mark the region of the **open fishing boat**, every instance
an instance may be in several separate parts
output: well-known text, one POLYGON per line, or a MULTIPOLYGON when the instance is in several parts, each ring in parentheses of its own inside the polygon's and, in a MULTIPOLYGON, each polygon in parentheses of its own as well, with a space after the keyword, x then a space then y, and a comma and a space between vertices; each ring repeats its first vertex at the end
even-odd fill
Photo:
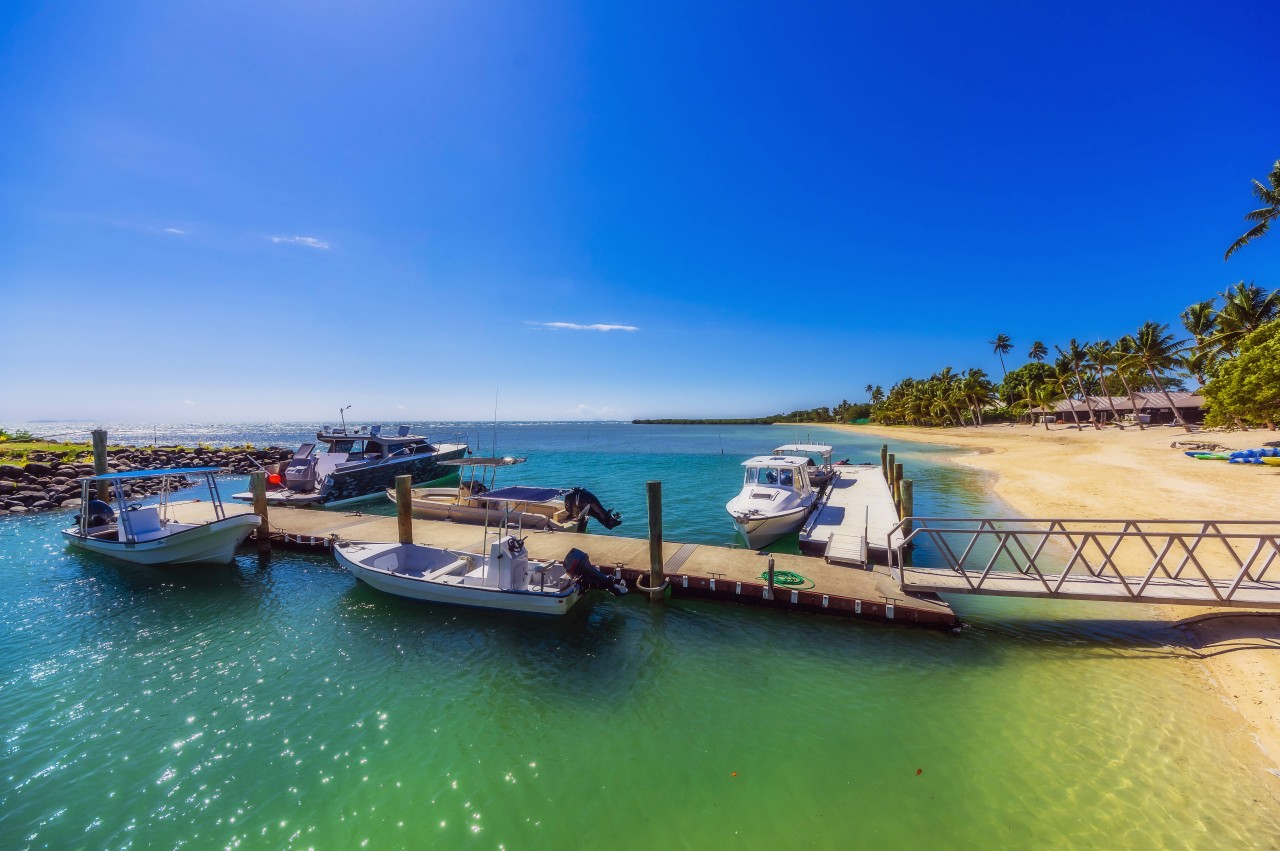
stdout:
MULTIPOLYGON (((316 433, 317 441, 302 444, 282 471, 269 476, 266 498, 269 505, 332 507, 378 497, 401 475, 410 475, 415 483, 425 483, 444 477, 443 461, 461 459, 469 449, 465 442, 432 443, 427 437, 409 434, 409 425, 400 425, 395 435, 383 434, 380 425, 366 428, 331 428, 316 433), (318 443, 325 445, 322 451, 317 450, 318 443)), ((234 499, 251 503, 252 493, 244 492, 232 495, 234 499)))
MULTIPOLYGON (((476 525, 494 523, 503 517, 510 524, 529 529, 585 532, 588 518, 593 518, 609 530, 621 524, 619 512, 606 510, 592 493, 582 488, 560 489, 514 486, 495 490, 497 469, 523 464, 528 459, 509 457, 498 458, 468 458, 441 462, 442 467, 462 470, 457 488, 416 487, 412 489, 412 516, 424 519, 445 520, 476 525)), ((395 488, 387 488, 386 496, 396 502, 395 488)))
POLYGON ((230 563, 235 550, 261 522, 257 514, 226 515, 214 478, 217 467, 198 467, 110 473, 82 479, 82 511, 77 517, 77 526, 62 530, 62 535, 72 546, 138 564, 230 563), (207 484, 216 519, 206 523, 180 523, 168 518, 170 477, 202 475, 207 484), (158 504, 147 506, 129 502, 122 483, 129 480, 160 477, 166 482, 158 504), (97 482, 107 482, 113 491, 115 507, 92 497, 97 482))
POLYGON ((360 541, 337 541, 332 550, 338 562, 360 580, 379 591, 416 600, 509 611, 561 615, 571 609, 585 591, 596 587, 621 597, 627 591, 624 581, 596 569, 582 550, 571 549, 562 561, 530 560, 523 538, 505 532, 505 523, 497 528, 491 544, 487 526, 481 552, 422 545, 360 541))
POLYGON ((817 504, 819 491, 812 486, 808 474, 810 459, 796 456, 772 455, 755 457, 743 462, 745 469, 743 489, 725 506, 737 530, 752 549, 758 549, 800 529, 817 504))

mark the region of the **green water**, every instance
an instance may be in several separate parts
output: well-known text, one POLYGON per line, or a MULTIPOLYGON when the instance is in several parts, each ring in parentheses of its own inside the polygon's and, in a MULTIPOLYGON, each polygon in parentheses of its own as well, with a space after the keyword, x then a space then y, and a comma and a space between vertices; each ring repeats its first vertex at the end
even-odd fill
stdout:
MULTIPOLYGON (((1174 637, 1162 627, 1132 622, 1127 608, 962 598, 954 602, 970 626, 961 636, 701 602, 592 599, 561 620, 526 618, 403 602, 358 585, 325 557, 276 552, 267 563, 245 554, 230 568, 197 572, 133 567, 63 549, 55 531, 66 516, 0 520, 0 565, 7 589, 0 617, 0 848, 371 848, 716 847, 1203 848, 1272 846, 1280 825, 1266 789, 1275 780, 1249 763, 1251 745, 1243 732, 1214 732, 1225 708, 1205 692, 1198 665, 1163 646, 1174 637)), ((926 452, 912 459, 944 500, 982 501, 981 481, 962 471, 931 466, 926 452)))

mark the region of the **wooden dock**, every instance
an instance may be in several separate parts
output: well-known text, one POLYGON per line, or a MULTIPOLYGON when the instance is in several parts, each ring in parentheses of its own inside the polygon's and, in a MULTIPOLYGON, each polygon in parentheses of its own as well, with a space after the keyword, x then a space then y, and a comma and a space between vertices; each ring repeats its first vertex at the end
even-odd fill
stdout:
MULTIPOLYGON (((904 593, 887 569, 851 569, 798 555, 774 554, 775 572, 790 571, 808 580, 796 589, 776 583, 771 592, 765 578, 769 556, 754 551, 717 546, 663 542, 663 572, 673 597, 693 597, 882 621, 901 622, 947 629, 961 625, 953 610, 934 594, 904 593)), ((344 540, 398 541, 397 517, 300 508, 270 508, 268 515, 273 545, 327 551, 335 536, 344 540)), ((586 552, 597 567, 625 578, 633 588, 637 577, 649 582, 649 541, 642 539, 565 532, 523 531, 531 559, 562 559, 572 547, 586 552)), ((414 542, 477 551, 483 546, 483 527, 440 521, 413 519, 412 524, 414 542)), ((171 504, 170 515, 181 522, 202 522, 212 518, 212 506, 203 500, 171 504)), ((227 514, 252 513, 250 506, 226 505, 227 514)))
POLYGON ((871 563, 887 564, 889 547, 895 550, 903 545, 903 533, 898 529, 899 517, 890 488, 881 467, 874 464, 836 465, 837 477, 826 490, 820 503, 800 532, 800 548, 805 554, 823 556, 828 562, 855 565, 871 563))

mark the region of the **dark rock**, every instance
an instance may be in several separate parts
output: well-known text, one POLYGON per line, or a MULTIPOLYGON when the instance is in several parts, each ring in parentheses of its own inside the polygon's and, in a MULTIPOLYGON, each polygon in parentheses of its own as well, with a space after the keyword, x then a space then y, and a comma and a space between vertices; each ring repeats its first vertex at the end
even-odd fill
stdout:
POLYGON ((80 508, 81 502, 80 498, 76 497, 75 498, 63 499, 60 503, 60 507, 65 509, 69 508, 74 509, 80 508))
POLYGON ((26 465, 25 472, 38 477, 45 476, 51 476, 53 472, 53 468, 49 464, 33 461, 29 461, 26 465))
POLYGON ((0 464, 0 479, 4 479, 14 481, 22 481, 26 476, 25 471, 21 468, 13 465, 5 464, 0 464))
POLYGON ((41 511, 50 510, 58 506, 47 500, 42 499, 31 504, 30 509, 34 511, 41 511))
POLYGON ((28 512, 28 509, 25 505, 20 504, 16 505, 10 505, 9 512, 15 514, 23 514, 28 512))
POLYGON ((0 495, 10 495, 16 493, 18 487, 15 483, 10 481, 0 480, 0 495))

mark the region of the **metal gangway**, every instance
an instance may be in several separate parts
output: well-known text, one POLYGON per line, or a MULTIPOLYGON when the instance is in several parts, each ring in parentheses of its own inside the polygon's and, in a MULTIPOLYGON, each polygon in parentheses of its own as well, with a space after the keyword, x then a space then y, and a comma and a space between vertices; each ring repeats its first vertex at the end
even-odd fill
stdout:
POLYGON ((1280 576, 1267 578, 1274 565, 1280 575, 1280 521, 1206 520, 1134 520, 906 517, 894 529, 902 534, 902 545, 892 548, 890 567, 904 591, 1251 608, 1280 608, 1280 576), (914 566, 913 561, 935 562, 927 566, 914 566))

